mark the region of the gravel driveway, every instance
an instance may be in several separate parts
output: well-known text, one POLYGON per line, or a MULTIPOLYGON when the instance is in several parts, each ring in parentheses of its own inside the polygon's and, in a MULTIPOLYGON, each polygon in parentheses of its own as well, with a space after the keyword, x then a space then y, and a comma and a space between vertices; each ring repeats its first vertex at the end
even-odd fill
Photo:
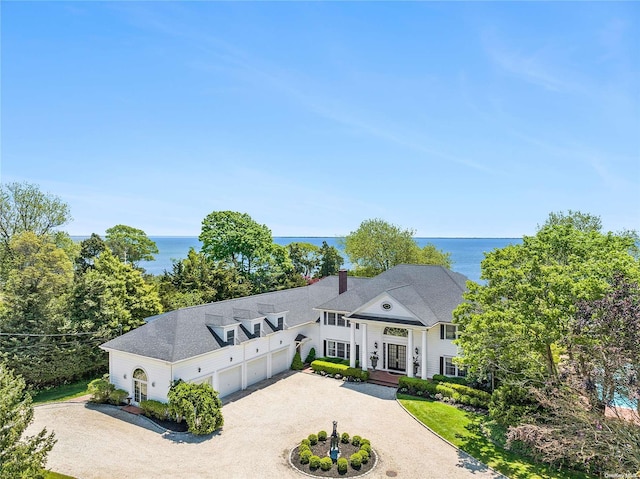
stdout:
POLYGON ((323 429, 331 433, 333 420, 338 420, 338 431, 368 437, 379 456, 379 463, 367 478, 399 477, 404 478, 471 478, 500 477, 431 433, 401 408, 394 398, 395 389, 361 383, 346 383, 310 374, 294 372, 256 390, 230 398, 223 408, 225 426, 221 432, 212 436, 200 437, 162 432, 143 418, 129 414, 111 406, 98 406, 72 402, 43 405, 35 408, 35 419, 27 433, 33 434, 45 426, 56 433, 57 443, 49 455, 48 468, 82 479, 103 478, 159 479, 164 478, 295 478, 305 478, 287 464, 288 451, 310 433, 323 429))

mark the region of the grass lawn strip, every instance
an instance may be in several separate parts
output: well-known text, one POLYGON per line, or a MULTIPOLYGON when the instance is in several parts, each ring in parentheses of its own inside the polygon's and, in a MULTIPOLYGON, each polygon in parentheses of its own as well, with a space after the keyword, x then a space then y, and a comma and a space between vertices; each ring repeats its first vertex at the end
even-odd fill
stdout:
POLYGON ((484 416, 464 411, 453 406, 444 403, 402 394, 398 394, 398 400, 413 416, 441 437, 478 460, 499 472, 513 479, 585 479, 593 477, 583 473, 571 471, 558 471, 547 466, 536 463, 520 455, 504 449, 491 442, 481 431, 482 422, 486 420, 484 416))
POLYGON ((49 402, 54 402, 63 401, 83 396, 89 394, 87 387, 89 383, 93 379, 87 379, 78 382, 49 389, 42 390, 32 393, 33 404, 41 404, 49 402))
POLYGON ((46 479, 76 479, 71 476, 66 475, 59 473, 58 473, 51 471, 46 471, 45 478, 46 479))

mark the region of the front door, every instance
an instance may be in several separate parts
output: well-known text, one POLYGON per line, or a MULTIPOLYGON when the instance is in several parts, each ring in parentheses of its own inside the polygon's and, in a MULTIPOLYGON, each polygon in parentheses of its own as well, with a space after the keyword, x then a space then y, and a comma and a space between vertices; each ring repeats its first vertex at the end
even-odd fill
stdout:
POLYGON ((388 344, 388 358, 387 365, 388 369, 398 371, 406 371, 406 346, 404 345, 388 344))
POLYGON ((135 404, 139 405, 143 401, 147 401, 147 376, 145 372, 141 369, 136 369, 133 374, 134 396, 133 400, 135 404))

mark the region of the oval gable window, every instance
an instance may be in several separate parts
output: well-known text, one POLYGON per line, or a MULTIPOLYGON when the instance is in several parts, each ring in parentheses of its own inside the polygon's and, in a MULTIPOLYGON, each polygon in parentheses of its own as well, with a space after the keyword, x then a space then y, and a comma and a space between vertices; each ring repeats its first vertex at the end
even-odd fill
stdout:
POLYGON ((388 311, 392 309, 392 304, 389 302, 386 301, 381 304, 381 308, 386 311, 388 311))

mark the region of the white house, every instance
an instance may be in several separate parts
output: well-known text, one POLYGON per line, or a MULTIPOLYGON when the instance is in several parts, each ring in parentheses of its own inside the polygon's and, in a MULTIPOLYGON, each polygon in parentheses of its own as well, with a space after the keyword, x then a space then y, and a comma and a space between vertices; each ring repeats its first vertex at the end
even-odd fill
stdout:
POLYGON ((451 361, 458 351, 452 341, 456 336, 456 327, 451 323, 453 309, 461 302, 467 277, 439 266, 399 265, 373 278, 347 277, 346 270, 308 286, 256 295, 181 309, 148 318, 146 324, 102 345, 109 354, 110 381, 117 387, 129 391, 135 405, 146 398, 166 401, 171 382, 178 379, 193 382, 209 382, 223 397, 288 369, 297 349, 303 359, 314 346, 318 355, 349 359, 352 367, 358 362, 364 370, 372 368, 371 357, 374 353, 378 358, 377 369, 414 376, 414 363, 419 377, 429 378, 438 373, 454 376, 463 374, 451 361))

